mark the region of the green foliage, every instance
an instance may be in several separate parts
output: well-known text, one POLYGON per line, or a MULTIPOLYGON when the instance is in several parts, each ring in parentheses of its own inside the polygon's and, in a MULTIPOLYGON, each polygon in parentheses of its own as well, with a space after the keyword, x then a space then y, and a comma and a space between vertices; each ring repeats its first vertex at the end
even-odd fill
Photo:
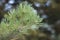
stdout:
MULTIPOLYGON (((26 34, 30 33, 28 29, 34 30, 38 28, 38 25, 40 25, 40 23, 42 20, 43 19, 36 15, 38 14, 35 12, 34 13, 34 9, 30 6, 32 5, 28 5, 28 3, 24 2, 20 4, 17 8, 18 9, 14 9, 9 12, 8 11, 8 16, 6 13, 5 18, 4 17, 0 25, 0 38, 5 37, 5 38, 10 35, 12 35, 16 33, 20 34, 18 35, 22 34, 26 34), (18 31, 20 32, 17 32, 18 31)), ((8 40, 7 38, 6 40, 8 40)), ((1 40, 2 40, 2 39, 1 38, 1 40)), ((4 38, 4 40, 5 40, 5 39, 4 38)))

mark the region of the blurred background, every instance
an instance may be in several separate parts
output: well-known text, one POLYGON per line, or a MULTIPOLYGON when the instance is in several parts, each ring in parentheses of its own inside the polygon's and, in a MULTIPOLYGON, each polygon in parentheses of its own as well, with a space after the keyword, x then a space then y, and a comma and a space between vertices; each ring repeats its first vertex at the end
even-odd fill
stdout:
MULTIPOLYGON (((41 36, 42 37, 38 40, 60 40, 60 0, 0 0, 0 23, 2 19, 3 18, 5 13, 6 13, 12 9, 16 8, 18 4, 19 5, 21 2, 26 1, 30 4, 32 4, 32 7, 36 10, 33 10, 37 12, 37 16, 38 15, 42 18, 43 18, 42 24, 43 23, 44 23, 43 27, 40 27, 39 30, 40 30, 45 34, 47 35, 47 39, 45 39, 45 38, 41 36)), ((42 34, 41 33, 41 35, 42 35, 42 34)))

